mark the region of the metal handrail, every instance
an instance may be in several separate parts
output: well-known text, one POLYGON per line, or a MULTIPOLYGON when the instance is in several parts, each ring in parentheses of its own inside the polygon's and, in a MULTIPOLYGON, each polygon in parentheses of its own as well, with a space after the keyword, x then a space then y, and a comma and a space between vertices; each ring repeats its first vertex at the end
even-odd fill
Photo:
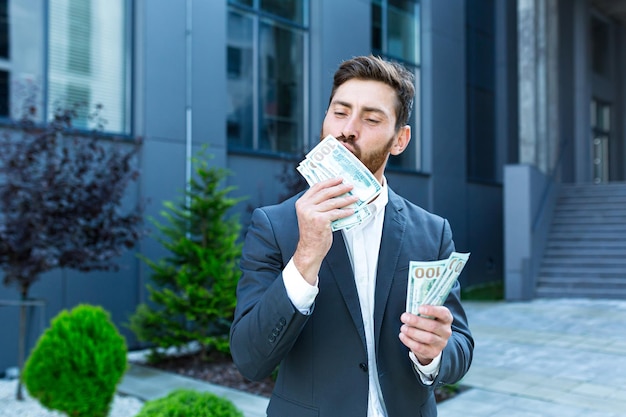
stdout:
POLYGON ((543 189, 539 205, 537 210, 534 214, 532 225, 532 229, 533 233, 537 227, 542 214, 544 210, 547 198, 550 190, 555 182, 556 175, 561 165, 564 155, 565 151, 569 146, 570 142, 566 140, 561 140, 559 149, 560 148, 558 157, 555 165, 552 170, 548 176, 548 180, 546 184, 543 189))

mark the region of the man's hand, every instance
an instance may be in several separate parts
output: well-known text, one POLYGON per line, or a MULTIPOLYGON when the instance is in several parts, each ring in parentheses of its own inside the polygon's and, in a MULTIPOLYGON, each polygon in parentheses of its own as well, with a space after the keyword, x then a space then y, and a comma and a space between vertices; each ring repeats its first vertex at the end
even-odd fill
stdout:
POLYGON ((452 333, 452 327, 453 317, 448 308, 444 306, 436 306, 422 305, 419 309, 420 316, 406 312, 402 314, 401 319, 403 323, 401 327, 399 337, 403 344, 409 348, 417 358, 422 365, 427 365, 438 355, 443 351, 452 333), (429 316, 433 318, 421 317, 423 316, 429 316))
POLYGON ((295 205, 298 220, 299 234, 299 241, 293 257, 295 266, 308 283, 312 285, 316 282, 321 263, 332 245, 332 235, 331 222, 338 219, 347 217, 353 214, 355 210, 344 208, 358 200, 357 196, 343 195, 354 187, 351 185, 342 183, 342 178, 334 178, 317 183, 307 190, 298 200, 295 205))

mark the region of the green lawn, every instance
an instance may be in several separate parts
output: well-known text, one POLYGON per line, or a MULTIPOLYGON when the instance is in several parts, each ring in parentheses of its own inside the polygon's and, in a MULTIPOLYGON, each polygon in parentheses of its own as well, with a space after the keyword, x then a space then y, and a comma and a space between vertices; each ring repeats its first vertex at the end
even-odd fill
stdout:
POLYGON ((502 281, 494 281, 492 282, 470 286, 466 288, 462 288, 461 292, 462 300, 485 301, 496 301, 504 299, 504 287, 502 281))

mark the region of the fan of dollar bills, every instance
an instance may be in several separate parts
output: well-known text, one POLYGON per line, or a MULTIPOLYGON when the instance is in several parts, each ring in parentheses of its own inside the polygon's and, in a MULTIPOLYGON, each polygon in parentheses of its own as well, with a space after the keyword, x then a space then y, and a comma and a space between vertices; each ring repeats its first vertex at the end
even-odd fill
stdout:
POLYGON ((300 163, 297 169, 307 182, 311 186, 317 183, 331 178, 342 177, 346 183, 351 183, 354 187, 348 194, 358 196, 359 200, 348 207, 355 208, 355 213, 346 218, 336 220, 330 225, 333 231, 344 229, 347 230, 362 223, 366 219, 372 215, 367 205, 380 194, 382 186, 360 160, 347 149, 333 136, 329 135, 313 148, 300 163))
POLYGON ((469 258, 470 253, 464 253, 452 252, 448 259, 432 261, 411 261, 409 267, 406 308, 407 311, 413 314, 419 315, 418 310, 420 305, 443 305, 454 284, 464 267, 469 258))

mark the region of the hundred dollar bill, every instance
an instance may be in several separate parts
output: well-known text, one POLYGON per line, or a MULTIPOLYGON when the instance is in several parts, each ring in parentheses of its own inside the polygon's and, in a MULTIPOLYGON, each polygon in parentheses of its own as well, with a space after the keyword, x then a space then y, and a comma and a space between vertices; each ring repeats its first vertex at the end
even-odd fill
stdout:
POLYGON ((356 208, 360 207, 369 203, 381 192, 382 187, 373 175, 362 163, 359 159, 355 156, 336 139, 329 135, 318 144, 306 155, 306 159, 314 163, 319 168, 315 171, 322 172, 328 178, 343 176, 345 182, 352 184, 354 188, 348 193, 358 196, 359 200, 354 204, 356 208))
POLYGON ((453 252, 448 259, 443 274, 436 282, 427 295, 424 304, 435 305, 443 305, 447 297, 458 277, 462 271, 469 257, 470 253, 463 253, 453 252))
POLYGON ((430 289, 435 283, 437 279, 441 276, 445 268, 446 259, 434 261, 411 261, 409 265, 408 283, 406 307, 406 311, 418 316, 418 309, 425 299, 430 289))
POLYGON ((409 274, 408 278, 406 311, 418 315, 419 305, 443 305, 451 290, 469 258, 470 253, 463 253, 453 252, 448 259, 432 261, 422 261, 424 262, 411 261, 409 267, 409 274))
POLYGON ((363 206, 351 215, 345 218, 334 220, 336 221, 331 222, 331 230, 334 231, 345 229, 343 230, 349 230, 354 227, 362 223, 366 219, 372 215, 371 211, 368 206, 363 206))
POLYGON ((382 187, 370 171, 363 165, 361 161, 342 145, 337 139, 329 135, 313 148, 300 163, 297 169, 310 186, 327 179, 337 177, 342 177, 346 183, 353 184, 353 189, 347 194, 356 196, 360 199, 347 207, 355 210, 354 214, 346 218, 335 220, 331 225, 333 231, 344 229, 347 230, 361 223, 367 218, 371 216, 371 212, 367 206, 381 192, 382 187))
POLYGON ((322 172, 316 172, 317 165, 316 167, 310 160, 306 160, 301 162, 299 166, 296 168, 300 174, 304 177, 309 186, 311 186, 318 182, 320 182, 326 179, 322 172))
MULTIPOLYGON (((332 231, 342 230, 340 229, 348 230, 362 223, 366 219, 372 215, 371 211, 368 206, 363 206, 357 209, 353 204, 351 207, 355 208, 355 212, 351 215, 345 218, 335 220, 331 224, 332 231)), ((297 169, 305 179, 310 187, 311 186, 325 179, 332 178, 320 170, 316 170, 314 164, 307 160, 302 162, 297 168, 297 169)))

